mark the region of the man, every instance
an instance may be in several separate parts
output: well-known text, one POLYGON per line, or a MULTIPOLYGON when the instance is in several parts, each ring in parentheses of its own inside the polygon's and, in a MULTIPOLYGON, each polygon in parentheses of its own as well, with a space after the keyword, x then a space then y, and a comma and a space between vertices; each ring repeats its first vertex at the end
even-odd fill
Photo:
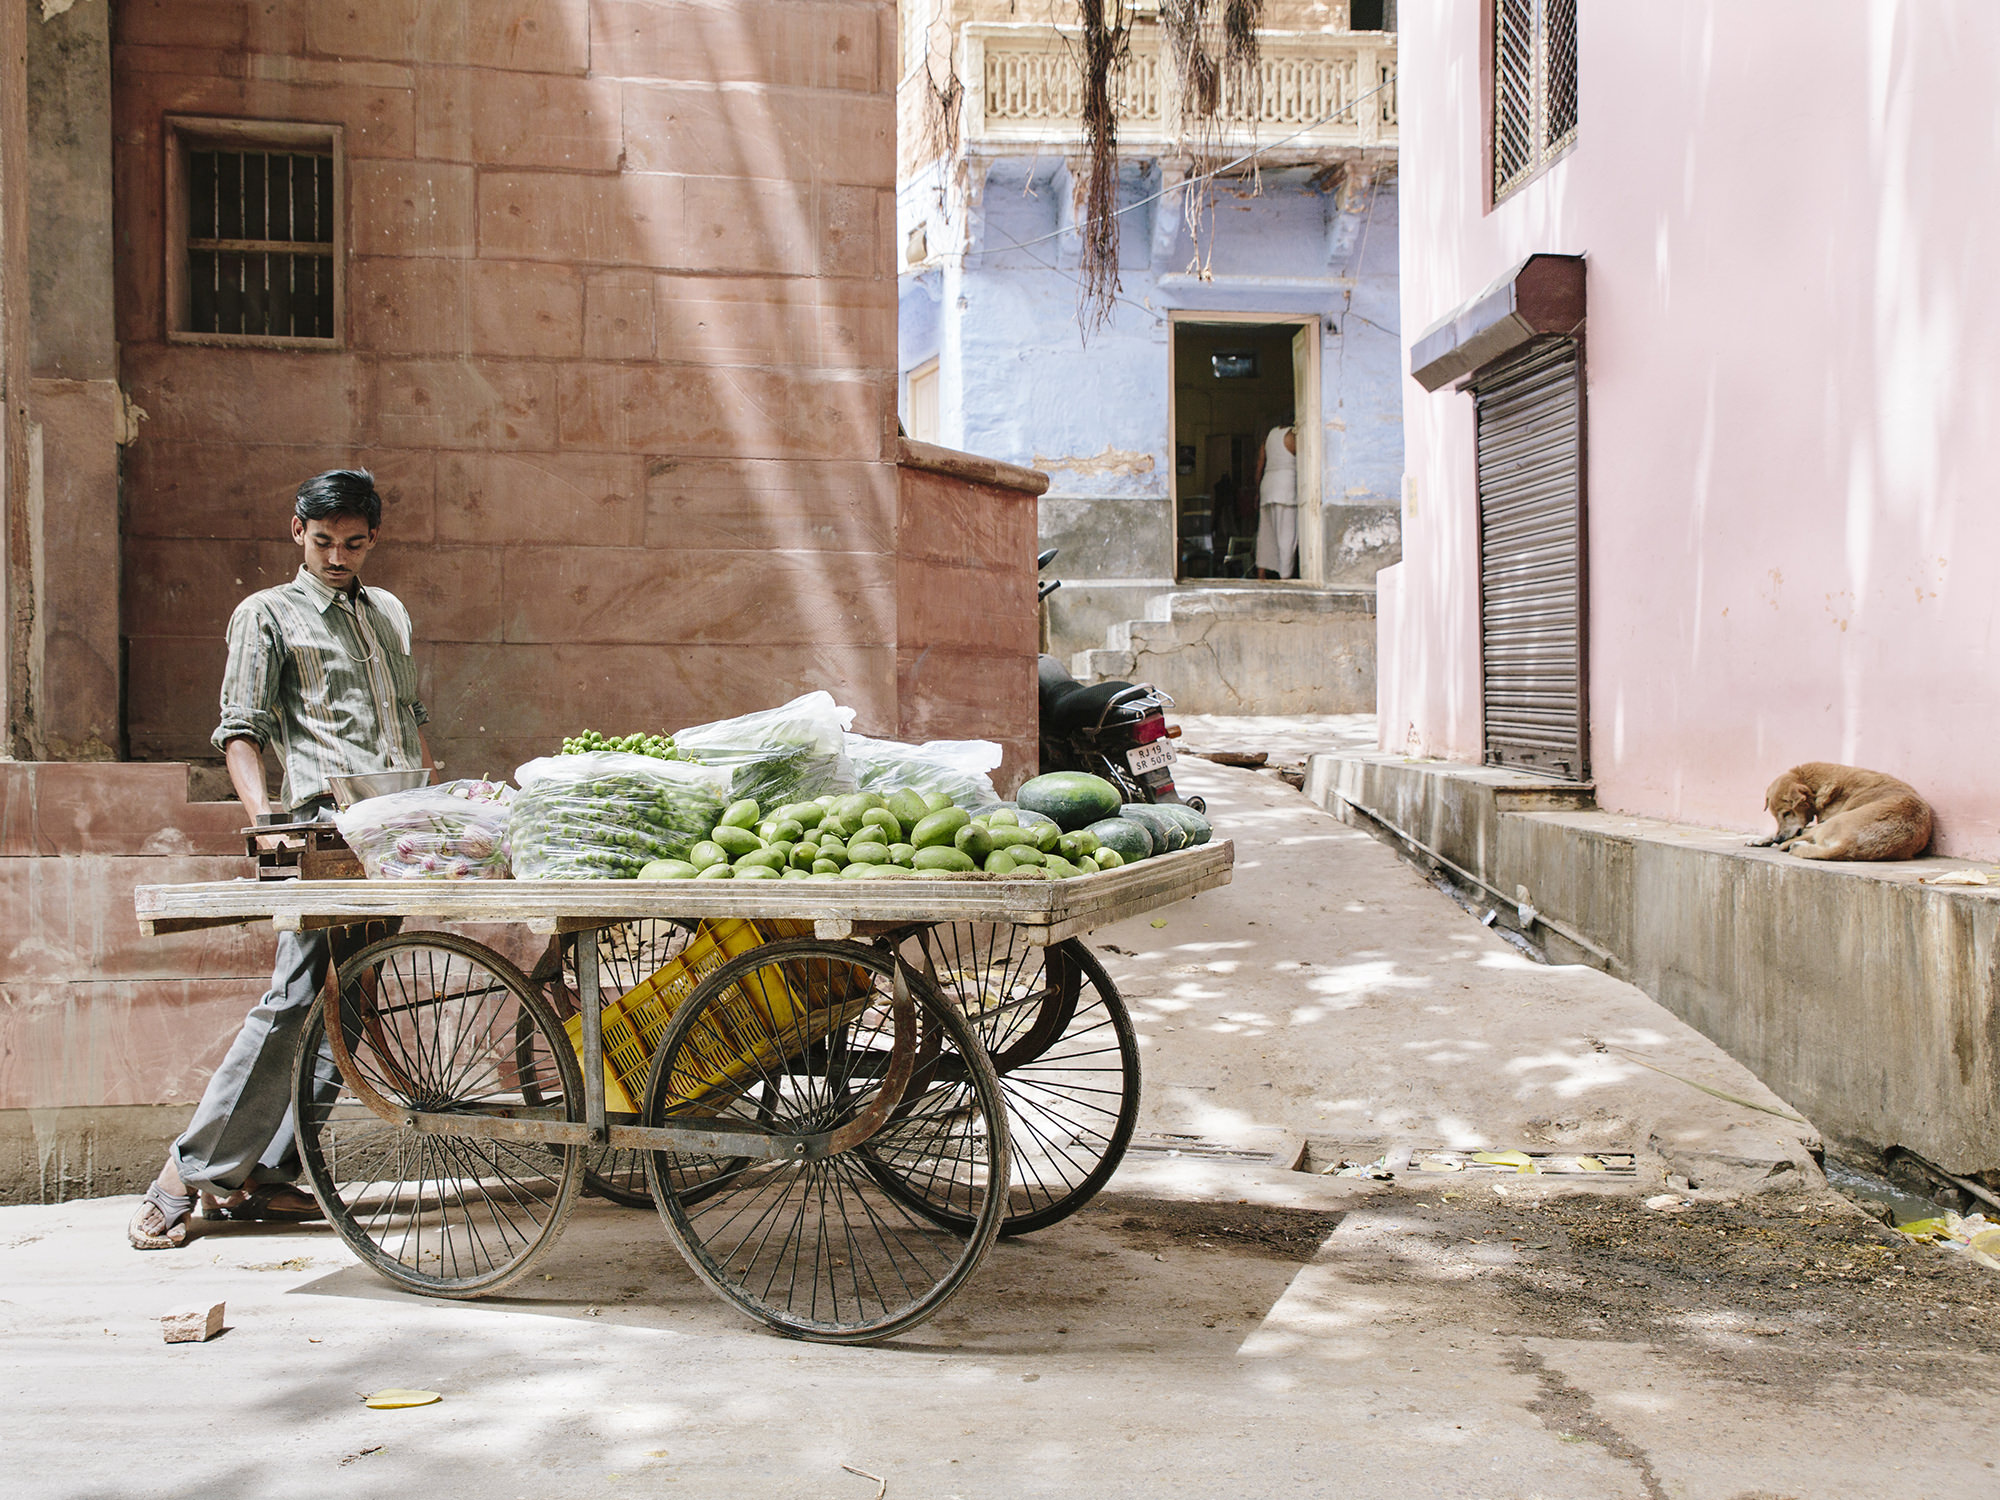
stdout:
MULTIPOLYGON (((285 771, 279 803, 298 819, 312 818, 331 805, 328 776, 433 764, 420 728, 429 716, 417 696, 409 615, 392 594, 360 585, 360 573, 377 540, 382 504, 367 470, 334 470, 307 480, 297 491, 291 528, 303 562, 293 582, 254 594, 239 604, 230 621, 219 725, 213 735, 244 808, 255 818, 271 812, 262 757, 266 745, 277 745, 285 771)), ((324 981, 332 950, 325 932, 281 934, 271 988, 248 1016, 127 1231, 137 1249, 166 1249, 186 1243, 195 1198, 205 1199, 205 1213, 231 1219, 295 1222, 322 1217, 316 1201, 293 1184, 300 1170, 289 1103, 294 1052, 308 1009, 324 981)))

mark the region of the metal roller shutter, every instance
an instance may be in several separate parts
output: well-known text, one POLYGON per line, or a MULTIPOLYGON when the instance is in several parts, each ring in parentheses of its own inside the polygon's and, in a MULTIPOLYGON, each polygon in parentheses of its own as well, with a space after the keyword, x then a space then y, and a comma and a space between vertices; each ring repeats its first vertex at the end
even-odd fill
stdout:
POLYGON ((1571 339, 1546 340, 1474 382, 1481 544, 1482 672, 1486 760, 1577 780, 1588 776, 1587 711, 1584 670, 1583 433, 1579 346, 1571 339))

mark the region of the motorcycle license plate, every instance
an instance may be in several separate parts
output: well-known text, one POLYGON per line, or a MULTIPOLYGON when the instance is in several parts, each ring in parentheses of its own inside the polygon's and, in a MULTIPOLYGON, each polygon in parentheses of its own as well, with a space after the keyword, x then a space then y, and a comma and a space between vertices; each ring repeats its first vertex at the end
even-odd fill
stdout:
POLYGON ((1159 740, 1127 751, 1127 759, 1133 773, 1141 775, 1153 771, 1165 769, 1171 766, 1174 756, 1170 743, 1165 740, 1159 740))

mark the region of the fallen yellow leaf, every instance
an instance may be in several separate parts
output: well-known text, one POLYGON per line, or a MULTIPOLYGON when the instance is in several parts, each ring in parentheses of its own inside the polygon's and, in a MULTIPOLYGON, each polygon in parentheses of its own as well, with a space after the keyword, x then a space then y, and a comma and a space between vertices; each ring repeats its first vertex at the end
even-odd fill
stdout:
POLYGON ((399 1409, 423 1406, 441 1401, 441 1394, 433 1391, 393 1388, 389 1388, 374 1393, 366 1398, 365 1406, 375 1409, 399 1409))
POLYGON ((1485 1165, 1500 1165, 1513 1166, 1519 1175, 1536 1174, 1537 1169, 1533 1160, 1524 1153, 1516 1149, 1500 1152, 1478 1152, 1473 1154, 1473 1161, 1485 1165))

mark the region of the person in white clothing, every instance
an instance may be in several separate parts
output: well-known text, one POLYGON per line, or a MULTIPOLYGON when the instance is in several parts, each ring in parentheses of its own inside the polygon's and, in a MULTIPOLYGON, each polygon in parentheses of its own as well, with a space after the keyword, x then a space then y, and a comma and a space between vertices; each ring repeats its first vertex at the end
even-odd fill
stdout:
POLYGON ((1259 451, 1256 466, 1259 495, 1259 511, 1255 561, 1258 578, 1289 578, 1295 573, 1297 546, 1297 510, 1298 498, 1295 427, 1272 427, 1259 451))

